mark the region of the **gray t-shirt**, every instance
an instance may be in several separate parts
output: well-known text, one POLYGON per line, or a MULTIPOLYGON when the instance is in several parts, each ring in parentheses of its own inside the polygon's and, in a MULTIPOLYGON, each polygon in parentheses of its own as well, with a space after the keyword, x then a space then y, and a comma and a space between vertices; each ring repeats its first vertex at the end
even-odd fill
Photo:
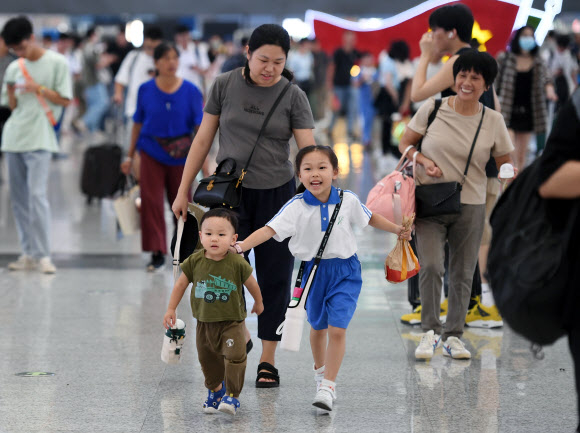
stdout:
MULTIPOLYGON (((242 69, 238 68, 217 77, 211 88, 204 111, 210 114, 219 116, 219 151, 216 159, 218 163, 227 158, 235 158, 238 174, 249 157, 265 118, 280 93, 289 81, 283 76, 280 81, 271 87, 261 87, 248 84, 242 74, 242 69)), ((289 141, 292 135, 292 129, 314 129, 314 123, 309 103, 305 93, 293 84, 279 103, 258 143, 243 183, 244 187, 256 189, 269 189, 281 186, 294 178, 293 166, 289 159, 289 141)))

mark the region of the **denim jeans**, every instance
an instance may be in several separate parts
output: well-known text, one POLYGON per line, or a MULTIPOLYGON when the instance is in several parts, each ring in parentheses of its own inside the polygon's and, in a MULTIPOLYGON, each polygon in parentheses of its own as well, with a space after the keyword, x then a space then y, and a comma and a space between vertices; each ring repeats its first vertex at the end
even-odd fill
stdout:
POLYGON ((340 110, 337 112, 333 112, 331 123, 329 126, 329 132, 333 129, 337 118, 341 113, 345 113, 347 118, 347 131, 348 135, 353 135, 356 120, 359 112, 358 105, 358 88, 353 86, 335 86, 333 90, 340 103, 340 110))
POLYGON ((84 92, 87 106, 87 110, 83 117, 83 120, 87 128, 92 132, 99 129, 103 118, 108 109, 109 103, 109 98, 105 84, 99 83, 95 84, 95 85, 87 87, 84 92))
POLYGON ((51 158, 51 153, 47 151, 20 152, 5 152, 8 171, 11 204, 18 234, 23 253, 34 258, 40 258, 49 256, 50 220, 50 209, 47 195, 49 174, 51 158))

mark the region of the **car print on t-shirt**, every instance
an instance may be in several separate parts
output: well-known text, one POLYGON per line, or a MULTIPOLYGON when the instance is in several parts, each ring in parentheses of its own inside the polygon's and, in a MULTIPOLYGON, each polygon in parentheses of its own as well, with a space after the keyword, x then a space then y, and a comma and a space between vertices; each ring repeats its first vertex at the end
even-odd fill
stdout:
POLYGON ((213 303, 218 299, 224 303, 229 301, 231 292, 237 290, 236 284, 221 277, 217 277, 210 274, 211 280, 207 280, 198 282, 195 288, 195 298, 203 299, 207 303, 213 303))

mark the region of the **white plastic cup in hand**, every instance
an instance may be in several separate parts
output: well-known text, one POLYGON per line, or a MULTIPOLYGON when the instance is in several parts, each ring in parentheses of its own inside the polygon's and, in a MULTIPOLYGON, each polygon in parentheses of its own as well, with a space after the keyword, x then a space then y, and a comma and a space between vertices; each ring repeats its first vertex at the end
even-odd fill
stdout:
POLYGON ((513 165, 508 163, 504 163, 500 168, 499 178, 500 178, 502 185, 502 191, 505 191, 506 188, 509 180, 513 179, 515 177, 515 173, 513 165))
POLYGON ((174 326, 166 331, 164 337, 161 354, 161 360, 168 364, 178 364, 181 360, 181 349, 182 351, 185 335, 185 323, 180 319, 176 319, 174 326))

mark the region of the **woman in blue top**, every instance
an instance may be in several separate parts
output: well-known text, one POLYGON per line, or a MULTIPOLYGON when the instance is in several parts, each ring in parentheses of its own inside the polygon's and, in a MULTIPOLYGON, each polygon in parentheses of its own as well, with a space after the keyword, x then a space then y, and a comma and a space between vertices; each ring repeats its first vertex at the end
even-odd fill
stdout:
POLYGON ((179 62, 177 49, 173 44, 164 42, 157 46, 154 52, 154 59, 156 70, 156 77, 140 86, 138 93, 137 104, 128 155, 121 167, 122 172, 126 174, 130 172, 133 158, 138 148, 140 159, 141 217, 142 239, 142 250, 152 252, 151 262, 147 266, 147 270, 151 272, 159 270, 163 267, 167 246, 164 212, 164 192, 166 192, 169 203, 173 202, 177 194, 192 138, 192 133, 198 129, 203 116, 203 97, 197 86, 176 76, 179 62))

